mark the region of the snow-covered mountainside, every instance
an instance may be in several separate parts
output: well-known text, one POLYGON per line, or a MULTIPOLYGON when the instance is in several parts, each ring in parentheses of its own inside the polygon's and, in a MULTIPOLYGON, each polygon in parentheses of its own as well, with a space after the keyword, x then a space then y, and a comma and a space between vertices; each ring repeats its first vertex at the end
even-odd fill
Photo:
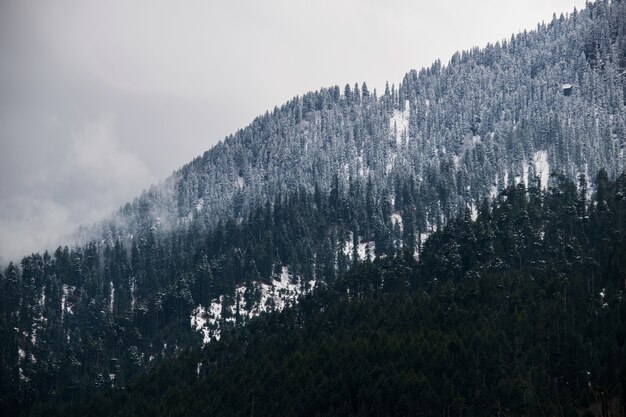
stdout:
POLYGON ((545 188, 552 170, 571 176, 586 173, 593 176, 603 166, 612 176, 624 168, 625 125, 626 117, 624 94, 626 84, 623 4, 598 2, 568 17, 556 17, 548 24, 540 24, 535 31, 521 33, 506 40, 454 55, 446 66, 437 61, 430 68, 409 72, 401 83, 382 92, 370 92, 365 84, 325 89, 300 96, 258 118, 127 205, 107 221, 82 231, 83 239, 124 237, 150 227, 162 228, 179 227, 197 216, 209 228, 230 218, 242 218, 268 198, 303 187, 311 192, 316 186, 327 192, 336 174, 344 186, 351 179, 372 180, 376 196, 392 189, 395 178, 413 176, 419 183, 425 206, 423 222, 435 223, 514 182, 534 183, 538 176, 545 188))
POLYGON ((0 407, 16 398, 28 404, 32 392, 77 396, 103 386, 121 386, 160 357, 219 338, 228 329, 262 313, 285 308, 315 286, 330 285, 361 261, 382 257, 410 259, 419 254, 428 236, 462 211, 468 223, 489 211, 486 199, 496 198, 507 185, 527 184, 529 195, 541 195, 568 178, 575 180, 588 201, 592 192, 602 197, 609 179, 623 172, 626 141, 626 2, 597 1, 581 11, 482 48, 455 54, 447 65, 436 62, 430 68, 409 72, 400 84, 376 93, 362 85, 329 88, 300 96, 260 117, 121 208, 108 219, 78 231, 80 244, 26 257, 0 272, 0 338, 2 342, 0 407), (596 185, 585 180, 597 176, 596 185))

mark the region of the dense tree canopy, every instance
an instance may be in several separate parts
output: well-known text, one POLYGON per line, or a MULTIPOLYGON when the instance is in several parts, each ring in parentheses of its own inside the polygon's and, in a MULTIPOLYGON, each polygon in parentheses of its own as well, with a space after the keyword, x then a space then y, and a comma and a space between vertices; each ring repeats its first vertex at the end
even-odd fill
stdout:
MULTIPOLYGON (((478 415, 483 408, 502 415, 566 415, 592 404, 609 410, 612 399, 623 399, 623 292, 626 281, 624 146, 626 142, 626 1, 597 0, 581 10, 483 48, 455 54, 446 66, 437 60, 430 68, 409 72, 398 86, 388 84, 384 92, 370 91, 365 84, 336 86, 303 95, 263 115, 122 208, 109 219, 82 230, 76 245, 27 256, 0 271, 0 415, 50 412, 48 405, 71 408, 79 398, 134 395, 155 414, 188 410, 246 414, 271 414, 282 401, 287 407, 277 414, 298 414, 316 398, 313 415, 391 414, 478 415), (173 388, 154 375, 182 384, 173 388), (349 375, 348 365, 355 368, 358 380, 349 375), (202 391, 196 402, 186 397, 202 391), (291 309, 301 295, 305 302, 291 309), (317 362, 326 353, 328 364, 317 362)), ((132 412, 126 400, 99 412, 132 412)))
POLYGON ((621 220, 626 211, 622 195, 626 182, 626 174, 611 182, 599 173, 597 197, 589 201, 573 182, 560 177, 546 194, 521 186, 508 188, 491 204, 484 204, 475 222, 465 214, 428 239, 418 261, 401 253, 358 265, 333 283, 313 291, 293 308, 260 316, 246 326, 231 328, 222 339, 165 361, 123 389, 108 390, 75 407, 68 402, 37 406, 32 415, 96 415, 270 415, 317 416, 488 415, 618 415, 625 410, 626 372, 624 277, 626 273, 624 237, 626 229, 621 220))

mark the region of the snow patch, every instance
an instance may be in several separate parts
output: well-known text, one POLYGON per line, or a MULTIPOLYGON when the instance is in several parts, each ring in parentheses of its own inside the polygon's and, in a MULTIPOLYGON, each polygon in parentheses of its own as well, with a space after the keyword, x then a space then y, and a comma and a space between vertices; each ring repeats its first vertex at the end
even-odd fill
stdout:
POLYGON ((73 314, 73 307, 68 301, 68 296, 75 291, 75 287, 67 284, 62 284, 61 310, 61 319, 65 318, 64 317, 65 313, 73 314))
POLYGON ((453 157, 453 162, 456 170, 457 169, 458 169, 460 165, 461 156, 455 155, 453 157))
POLYGON ((392 170, 395 164, 395 161, 397 157, 397 155, 398 154, 394 153, 389 156, 389 159, 386 165, 385 170, 386 174, 389 174, 392 170))
POLYGON ((131 297, 131 311, 134 311, 137 299, 136 298, 136 282, 135 277, 130 277, 129 280, 130 291, 131 297))
POLYGON ((427 232, 423 232, 419 234, 421 245, 423 245, 432 234, 432 232, 428 231, 427 232))
POLYGON ((397 224, 401 232, 403 231, 403 221, 402 216, 398 213, 392 213, 391 216, 391 221, 394 226, 397 224))
POLYGON ((27 382, 30 381, 30 378, 29 378, 24 375, 22 367, 19 367, 18 372, 19 370, 19 376, 20 380, 27 382))
POLYGON ((299 278, 290 273, 288 268, 283 266, 280 275, 274 276, 271 284, 253 282, 248 285, 237 286, 233 296, 221 296, 217 299, 212 300, 208 309, 199 304, 192 312, 190 319, 191 327, 202 334, 204 345, 213 340, 219 340, 224 323, 233 323, 237 321, 237 316, 244 322, 265 312, 280 311, 296 303, 300 296, 305 292, 316 285, 316 280, 311 280, 305 283, 299 278))
MULTIPOLYGON (((367 242, 363 241, 361 236, 359 236, 358 239, 359 244, 357 250, 358 258, 362 261, 367 259, 367 255, 369 250, 369 256, 371 260, 375 259, 375 241, 369 241, 367 242)), ((353 238, 354 237, 352 232, 350 232, 350 236, 348 240, 346 240, 344 247, 344 253, 352 262, 353 251, 354 247, 353 238)))
POLYGON ((492 185, 491 189, 489 194, 491 199, 495 199, 496 198, 498 193, 498 189, 496 185, 492 185))
POLYGON ((41 288, 39 300, 39 304, 42 308, 45 307, 46 296, 45 293, 45 286, 41 288))
POLYGON ((600 300, 602 308, 604 308, 608 307, 608 302, 607 304, 605 300, 606 296, 606 288, 602 288, 602 289, 599 294, 600 296, 600 300))
POLYGON ((499 178, 497 173, 496 175, 489 194, 491 199, 493 200, 497 197, 498 193, 498 182, 499 178))
POLYGON ((474 222, 477 220, 478 216, 478 210, 473 200, 469 205, 468 203, 468 208, 470 212, 470 216, 472 221, 474 222))
POLYGON ((549 173, 549 169, 548 156, 546 150, 541 150, 536 152, 533 156, 533 160, 535 169, 535 175, 539 177, 541 182, 541 189, 546 191, 548 187, 549 173))
POLYGON ((112 313, 113 313, 114 309, 114 304, 115 290, 113 282, 111 280, 110 284, 110 288, 109 305, 109 312, 112 313))
POLYGON ((410 104, 409 100, 405 100, 405 108, 403 111, 396 109, 394 109, 392 117, 390 119, 389 126, 396 143, 398 146, 402 144, 403 137, 405 141, 408 137, 410 114, 410 104))
POLYGON ((343 175, 346 180, 348 180, 350 177, 350 168, 349 163, 345 163, 343 166, 343 175))
POLYGON ((361 154, 358 158, 358 173, 360 177, 364 177, 368 175, 369 173, 369 168, 365 166, 364 159, 362 152, 361 154))

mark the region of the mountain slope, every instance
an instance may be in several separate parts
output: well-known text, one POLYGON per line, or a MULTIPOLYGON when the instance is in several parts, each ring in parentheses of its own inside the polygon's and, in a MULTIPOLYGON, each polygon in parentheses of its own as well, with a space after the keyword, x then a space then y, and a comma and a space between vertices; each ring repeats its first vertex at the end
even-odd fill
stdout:
POLYGON ((391 188, 396 175, 416 178, 426 207, 419 222, 423 231, 443 216, 450 216, 511 183, 522 181, 529 185, 537 175, 545 184, 552 169, 574 177, 582 173, 592 175, 603 167, 613 176, 623 171, 626 127, 625 91, 626 85, 625 31, 625 6, 622 1, 597 1, 581 11, 538 26, 535 31, 518 34, 508 40, 454 55, 446 67, 437 61, 431 68, 408 73, 401 84, 376 95, 363 86, 332 87, 298 97, 266 114, 222 142, 125 207, 110 220, 83 235, 88 239, 94 236, 112 238, 135 233, 152 226, 161 227, 178 225, 197 215, 210 229, 225 219, 242 217, 276 195, 303 187, 311 192, 316 185, 328 193, 334 175, 339 174, 342 185, 350 179, 371 179, 377 196, 391 188))
MULTIPOLYGON (((583 10, 503 42, 454 56, 446 67, 436 62, 431 68, 407 74, 402 84, 379 96, 362 86, 326 89, 299 97, 260 118, 119 210, 112 218, 83 231, 84 245, 28 256, 0 273, 0 406, 10 414, 48 397, 63 401, 111 386, 120 387, 156 362, 221 336, 224 330, 240 326, 261 312, 283 309, 316 287, 332 283, 360 261, 373 258, 418 255, 426 237, 469 207, 469 220, 477 217, 486 197, 495 197, 506 185, 524 182, 533 196, 559 183, 548 173, 556 170, 571 178, 585 173, 577 185, 602 206, 602 184, 623 170, 624 119, 624 43, 626 3, 597 1, 583 10), (593 185, 586 180, 602 166, 607 169, 593 185)), ((442 248, 459 278, 465 278, 464 264, 472 262, 471 245, 461 252, 453 245, 442 248)), ((498 265, 511 268, 523 262, 520 249, 529 243, 512 234, 506 243, 520 252, 508 258, 488 259, 498 265)))
POLYGON ((95 416, 122 415, 310 416, 429 415, 559 415, 616 416, 625 414, 626 385, 625 302, 622 296, 626 266, 626 229, 621 220, 626 213, 626 205, 620 196, 626 189, 626 175, 613 182, 599 178, 598 200, 590 201, 563 177, 547 195, 527 193, 523 187, 507 188, 491 206, 485 205, 475 223, 467 216, 457 218, 427 241, 419 264, 411 257, 388 258, 360 265, 334 284, 311 293, 297 307, 262 317, 225 335, 224 339, 161 364, 123 389, 104 390, 93 399, 74 407, 66 402, 34 409, 32 415, 95 416))

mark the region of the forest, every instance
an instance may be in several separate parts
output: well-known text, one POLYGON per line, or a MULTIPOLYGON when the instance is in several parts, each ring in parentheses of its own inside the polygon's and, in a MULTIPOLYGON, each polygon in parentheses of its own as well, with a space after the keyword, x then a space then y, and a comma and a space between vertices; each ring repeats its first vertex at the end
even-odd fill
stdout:
POLYGON ((626 197, 626 0, 597 0, 573 12, 481 48, 455 53, 448 62, 408 72, 400 83, 376 92, 363 83, 333 86, 300 95, 259 117, 98 223, 84 226, 72 236, 72 244, 30 254, 0 269, 0 415, 184 415, 192 413, 234 415, 485 415, 615 415, 624 414, 623 290, 626 284, 624 228, 626 197))
POLYGON ((583 177, 578 185, 560 176, 545 194, 535 187, 513 186, 506 189, 491 203, 483 203, 475 222, 467 211, 427 239, 418 259, 406 250, 362 262, 337 279, 306 294, 297 305, 278 312, 264 313, 245 324, 230 326, 218 341, 182 351, 157 363, 146 373, 130 380, 126 386, 109 388, 96 392, 91 400, 57 399, 35 404, 29 415, 312 415, 498 415, 623 415, 626 381, 624 278, 626 274, 626 200, 626 174, 610 181, 603 170, 596 177, 597 190, 592 197, 587 194, 583 177))

